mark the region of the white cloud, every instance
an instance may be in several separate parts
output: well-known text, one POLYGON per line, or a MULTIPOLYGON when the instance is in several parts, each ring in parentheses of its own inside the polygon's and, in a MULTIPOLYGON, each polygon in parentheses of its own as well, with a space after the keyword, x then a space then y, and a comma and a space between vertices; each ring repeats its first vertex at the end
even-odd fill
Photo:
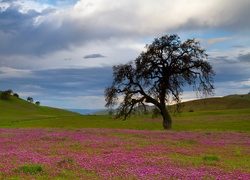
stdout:
POLYGON ((7 67, 0 67, 0 79, 7 78, 14 78, 12 77, 19 78, 28 77, 32 75, 32 72, 28 70, 24 70, 11 68, 7 67))
MULTIPOLYGON (((66 82, 61 84, 64 86, 71 87, 78 87, 82 85, 84 83, 80 82, 66 82)), ((67 92, 66 91, 66 93, 67 93, 67 92)))
POLYGON ((250 78, 246 80, 240 82, 230 81, 229 84, 231 87, 239 88, 246 87, 250 87, 250 78))
POLYGON ((233 38, 227 37, 222 37, 218 38, 212 38, 206 41, 208 42, 205 42, 209 45, 213 45, 213 44, 226 41, 231 39, 233 38))
POLYGON ((28 90, 26 89, 31 90, 36 90, 34 91, 41 90, 45 90, 45 89, 38 85, 33 85, 27 84, 29 85, 23 85, 22 84, 21 89, 25 89, 28 90))

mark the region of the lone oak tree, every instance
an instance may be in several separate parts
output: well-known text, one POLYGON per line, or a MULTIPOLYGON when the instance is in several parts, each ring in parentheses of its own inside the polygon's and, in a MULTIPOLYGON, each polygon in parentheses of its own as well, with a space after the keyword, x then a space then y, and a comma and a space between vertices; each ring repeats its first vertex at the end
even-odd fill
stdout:
POLYGON ((111 108, 115 106, 119 103, 119 96, 124 98, 117 109, 117 117, 124 117, 125 120, 133 111, 135 107, 142 106, 146 110, 145 105, 149 103, 154 104, 159 110, 162 116, 164 129, 172 129, 172 120, 166 106, 172 102, 179 104, 181 100, 180 96, 182 95, 184 86, 188 85, 192 86, 194 91, 201 94, 202 96, 213 95, 213 77, 215 74, 211 66, 207 61, 207 55, 198 42, 193 39, 189 39, 183 42, 181 42, 178 35, 166 35, 154 40, 152 44, 146 46, 146 51, 141 53, 135 60, 128 63, 115 66, 113 66, 113 84, 105 89, 105 93, 106 107, 111 108))

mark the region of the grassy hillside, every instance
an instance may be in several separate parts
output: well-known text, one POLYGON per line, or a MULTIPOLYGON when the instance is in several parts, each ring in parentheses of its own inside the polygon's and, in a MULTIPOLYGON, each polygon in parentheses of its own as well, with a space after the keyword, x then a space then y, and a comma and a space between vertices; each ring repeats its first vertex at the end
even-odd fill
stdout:
POLYGON ((80 116, 79 114, 72 112, 60 109, 36 105, 11 95, 9 100, 1 100, 0 98, 0 124, 3 124, 13 122, 42 119, 47 118, 63 117, 74 116, 80 116))
MULTIPOLYGON (((199 111, 203 111, 222 110, 239 109, 243 109, 250 108, 250 94, 245 94, 243 95, 230 95, 223 97, 217 97, 211 98, 199 99, 181 103, 181 112, 199 111)), ((96 112, 90 114, 99 115, 106 115, 108 114, 108 110, 104 110, 96 112)), ((175 109, 175 105, 173 105, 168 107, 171 112, 174 112, 176 108, 175 109)), ((149 105, 148 110, 151 111, 154 107, 149 105)))
MULTIPOLYGON (((0 100, 0 127, 23 128, 108 128, 131 129, 137 129, 160 130, 162 129, 162 121, 161 117, 153 119, 150 114, 146 115, 135 116, 125 121, 114 119, 111 116, 105 115, 92 116, 82 115, 72 112, 54 108, 35 105, 24 100, 12 96, 9 101, 0 100)), ((184 103, 184 105, 182 113, 176 116, 172 115, 173 121, 173 130, 181 131, 185 130, 186 131, 225 131, 250 132, 250 95, 232 95, 226 97, 197 100, 184 103), (188 111, 193 110, 193 113, 188 111)))
POLYGON ((239 109, 241 109, 250 108, 250 94, 247 94, 243 95, 231 95, 223 97, 217 97, 213 98, 201 99, 190 101, 182 103, 182 109, 181 107, 182 112, 195 111, 203 111, 220 110, 239 109))

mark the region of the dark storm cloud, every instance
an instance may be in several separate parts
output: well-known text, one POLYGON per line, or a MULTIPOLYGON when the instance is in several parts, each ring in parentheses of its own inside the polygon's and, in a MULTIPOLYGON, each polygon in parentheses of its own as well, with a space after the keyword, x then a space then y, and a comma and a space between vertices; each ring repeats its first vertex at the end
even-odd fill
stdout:
POLYGON ((218 56, 214 57, 209 57, 209 61, 210 60, 214 63, 220 63, 224 64, 224 63, 228 64, 237 63, 238 62, 237 59, 232 58, 228 56, 218 56))
POLYGON ((67 49, 72 41, 76 41, 77 39, 75 33, 70 30, 65 30, 69 27, 73 27, 72 22, 63 21, 59 28, 54 25, 58 21, 54 22, 47 22, 44 20, 40 22, 35 22, 42 18, 52 18, 46 16, 49 14, 53 14, 56 10, 52 8, 45 9, 41 12, 31 9, 26 12, 22 12, 21 9, 22 7, 18 5, 14 5, 9 7, 5 10, 0 12, 0 38, 1 42, 0 49, 0 54, 6 55, 11 54, 32 54, 39 55, 61 49, 67 49))
POLYGON ((45 23, 39 26, 35 26, 35 19, 46 15, 54 12, 56 9, 49 8, 45 9, 41 12, 31 9, 26 12, 22 12, 21 9, 22 7, 19 5, 12 5, 5 10, 0 12, 0 42, 1 40, 0 49, 0 54, 4 55, 27 54, 41 54, 49 49, 53 50, 52 49, 54 43, 48 41, 53 41, 53 39, 49 38, 48 34, 53 34, 53 32, 50 25, 45 23), (46 45, 47 43, 51 43, 51 45, 46 45))
MULTIPOLYGON (((249 63, 250 63, 250 53, 246 53, 248 54, 239 54, 238 57, 234 58, 235 57, 223 56, 209 57, 209 60, 215 64, 215 63, 219 63, 220 65, 220 63, 225 65, 228 64, 233 64, 237 63, 237 65, 239 65, 246 62, 249 63)), ((248 68, 247 64, 246 67, 247 68, 248 68)))
POLYGON ((48 70, 38 71, 34 73, 39 77, 42 77, 42 79, 37 79, 40 84, 49 89, 54 89, 54 90, 58 89, 60 93, 60 91, 65 91, 69 90, 73 92, 78 91, 84 92, 86 90, 94 90, 103 89, 109 80, 111 76, 110 70, 105 68, 93 68, 89 69, 62 69, 48 70))
POLYGON ((100 54, 90 54, 83 57, 85 59, 98 58, 103 58, 107 57, 100 54))
MULTIPOLYGON (((74 69, 52 69, 46 70, 32 71, 32 74, 28 76, 20 78, 21 77, 10 77, 4 79, 5 83, 10 85, 5 85, 5 87, 11 87, 17 91, 20 87, 25 86, 31 86, 40 87, 43 92, 49 91, 53 94, 59 94, 68 91, 72 92, 73 94, 78 92, 82 93, 86 91, 93 91, 98 90, 103 91, 98 95, 102 95, 104 89, 107 85, 111 83, 110 80, 112 76, 112 67, 105 67, 103 68, 96 68, 74 69)), ((2 80, 0 78, 0 83, 2 80)))
POLYGON ((237 58, 232 58, 228 56, 224 56, 210 57, 209 59, 216 73, 215 80, 215 82, 219 83, 220 82, 227 82, 232 81, 239 82, 247 80, 249 77, 249 71, 250 65, 247 64, 243 61, 250 57, 247 55, 241 55, 237 58))
POLYGON ((18 33, 26 29, 26 27, 33 23, 33 18, 38 16, 41 13, 39 13, 34 10, 30 10, 26 13, 23 13, 19 12, 19 7, 17 6, 10 6, 12 7, 8 7, 5 11, 1 11, 0 14, 0 31, 1 31, 6 34, 11 34, 18 33))
POLYGON ((245 62, 250 63, 250 53, 246 53, 248 54, 242 54, 238 56, 238 58, 241 62, 245 62))

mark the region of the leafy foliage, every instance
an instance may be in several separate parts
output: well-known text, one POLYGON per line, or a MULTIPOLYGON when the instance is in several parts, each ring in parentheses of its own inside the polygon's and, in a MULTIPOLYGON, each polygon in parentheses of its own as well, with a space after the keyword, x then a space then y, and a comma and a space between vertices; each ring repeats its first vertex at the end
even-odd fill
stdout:
POLYGON ((40 105, 40 101, 36 101, 35 104, 39 106, 40 105))
POLYGON ((10 95, 7 91, 3 91, 2 93, 1 91, 0 98, 2 100, 9 100, 10 99, 10 95))
POLYGON ((33 103, 33 101, 34 101, 32 97, 27 97, 27 101, 33 103))
POLYGON ((13 93, 13 90, 9 89, 4 92, 8 93, 9 95, 13 95, 14 91, 13 93))
POLYGON ((16 97, 19 98, 19 94, 15 93, 12 95, 16 97))
POLYGON ((0 91, 0 99, 5 100, 10 100, 10 96, 12 96, 12 95, 19 98, 19 95, 18 94, 13 92, 13 90, 9 89, 8 90, 2 91, 0 91))

